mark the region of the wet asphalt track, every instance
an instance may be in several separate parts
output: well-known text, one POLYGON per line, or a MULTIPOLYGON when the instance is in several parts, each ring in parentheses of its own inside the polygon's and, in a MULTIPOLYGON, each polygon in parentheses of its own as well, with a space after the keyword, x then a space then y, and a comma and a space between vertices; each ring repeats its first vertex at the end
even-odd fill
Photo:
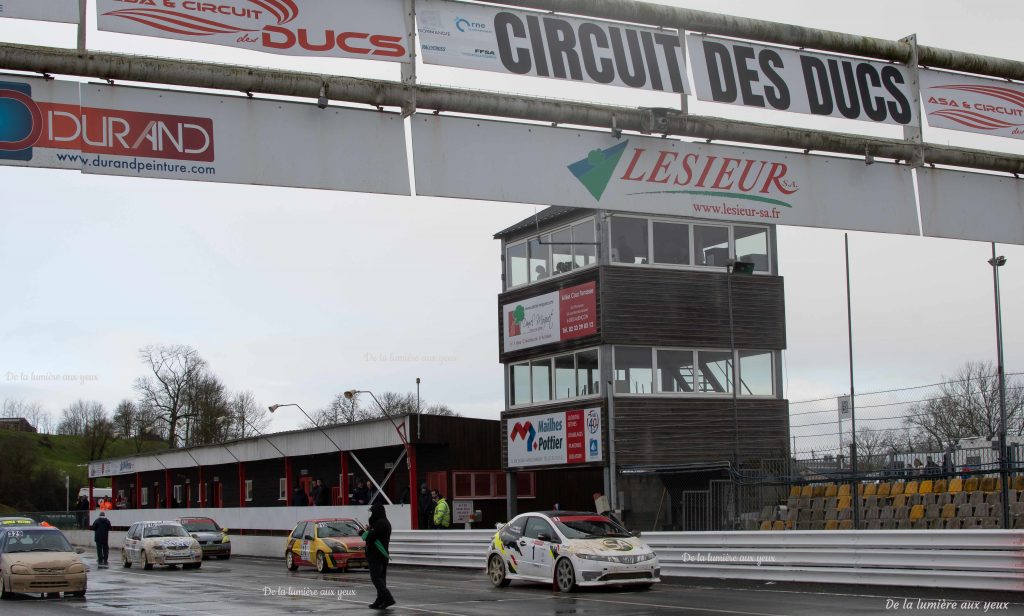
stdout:
MULTIPOLYGON (((666 581, 649 591, 604 589, 565 594, 554 593, 549 586, 515 583, 505 589, 492 588, 482 571, 393 567, 389 572, 389 585, 399 603, 387 612, 407 616, 434 614, 457 616, 525 616, 677 614, 691 616, 794 616, 892 614, 1024 615, 1024 594, 857 587, 831 587, 691 580, 666 581), (945 610, 919 609, 917 600, 947 601, 945 610), (978 606, 964 605, 963 601, 978 601, 978 606)), ((0 616, 87 616, 91 614, 134 616, 249 616, 330 613, 365 615, 381 613, 366 607, 376 596, 365 571, 321 575, 309 568, 289 573, 281 562, 260 559, 238 558, 227 561, 206 561, 201 570, 121 568, 119 551, 111 551, 112 567, 97 569, 94 556, 84 555, 89 568, 89 593, 85 599, 20 597, 0 603, 0 616)))

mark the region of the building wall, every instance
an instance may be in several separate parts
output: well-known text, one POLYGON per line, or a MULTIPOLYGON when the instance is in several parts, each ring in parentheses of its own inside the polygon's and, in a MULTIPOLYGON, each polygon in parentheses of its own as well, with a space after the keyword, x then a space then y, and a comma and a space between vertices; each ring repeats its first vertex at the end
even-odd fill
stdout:
POLYGON ((786 339, 783 278, 771 276, 733 276, 720 272, 669 270, 640 267, 606 266, 601 268, 600 314, 602 341, 609 344, 660 346, 730 348, 728 294, 731 283, 735 345, 739 349, 766 349, 780 350, 786 348, 786 339))

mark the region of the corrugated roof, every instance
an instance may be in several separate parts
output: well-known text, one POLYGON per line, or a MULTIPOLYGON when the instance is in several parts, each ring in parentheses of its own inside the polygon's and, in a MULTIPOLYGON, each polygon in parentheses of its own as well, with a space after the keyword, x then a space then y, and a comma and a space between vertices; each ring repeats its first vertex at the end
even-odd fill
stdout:
POLYGON ((526 232, 539 226, 543 229, 550 223, 564 218, 568 218, 589 211, 584 208, 580 208, 557 206, 551 206, 505 229, 498 232, 494 235, 494 239, 503 239, 526 232))

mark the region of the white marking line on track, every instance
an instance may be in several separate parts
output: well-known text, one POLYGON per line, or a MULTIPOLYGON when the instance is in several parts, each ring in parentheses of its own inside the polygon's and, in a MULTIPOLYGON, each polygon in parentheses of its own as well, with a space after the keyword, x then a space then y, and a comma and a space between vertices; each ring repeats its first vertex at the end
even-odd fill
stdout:
POLYGON ((788 616, 785 614, 781 614, 718 609, 703 607, 696 607, 635 602, 606 600, 602 599, 596 599, 583 596, 573 596, 562 598, 568 600, 597 602, 618 605, 625 605, 638 607, 668 609, 686 611, 710 612, 724 614, 735 614, 745 616, 788 616))
MULTIPOLYGON (((773 593, 835 597, 847 597, 881 599, 897 598, 918 599, 925 601, 937 600, 933 597, 920 597, 909 595, 902 595, 897 593, 882 595, 855 593, 827 592, 823 591, 804 591, 789 589, 751 588, 715 587, 707 587, 701 586, 698 590, 710 590, 747 591, 773 593)), ((1009 605, 1024 606, 1024 603, 1018 603, 1010 602, 1009 605)), ((676 588, 687 588, 689 587, 680 586, 676 588)), ((967 588, 962 590, 969 592, 967 588)))
MULTIPOLYGON (((446 616, 470 616, 470 615, 453 612, 440 611, 433 609, 427 609, 416 607, 411 607, 397 603, 387 609, 394 610, 398 609, 407 610, 418 612, 424 612, 446 616)), ((339 599, 336 600, 339 602, 364 604, 364 602, 355 600, 345 599, 339 599)))

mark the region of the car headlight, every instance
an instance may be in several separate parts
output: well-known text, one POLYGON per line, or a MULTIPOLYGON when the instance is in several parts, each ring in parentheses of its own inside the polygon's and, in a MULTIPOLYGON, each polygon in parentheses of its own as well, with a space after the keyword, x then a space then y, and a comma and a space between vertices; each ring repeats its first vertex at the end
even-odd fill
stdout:
POLYGON ((611 562, 615 557, 611 557, 588 553, 582 552, 577 552, 576 555, 580 558, 588 560, 600 561, 611 562))
POLYGON ((76 574, 85 573, 86 569, 83 563, 75 563, 68 567, 66 571, 69 574, 76 574))
POLYGON ((224 534, 221 543, 230 543, 230 537, 226 534, 224 534))
POLYGON ((642 562, 655 559, 657 555, 653 552, 650 553, 638 555, 638 562, 642 562))
POLYGON ((31 574, 31 570, 26 566, 18 564, 16 564, 11 567, 11 574, 31 574))
POLYGON ((166 547, 161 544, 154 544, 151 549, 155 551, 163 551, 166 547))

